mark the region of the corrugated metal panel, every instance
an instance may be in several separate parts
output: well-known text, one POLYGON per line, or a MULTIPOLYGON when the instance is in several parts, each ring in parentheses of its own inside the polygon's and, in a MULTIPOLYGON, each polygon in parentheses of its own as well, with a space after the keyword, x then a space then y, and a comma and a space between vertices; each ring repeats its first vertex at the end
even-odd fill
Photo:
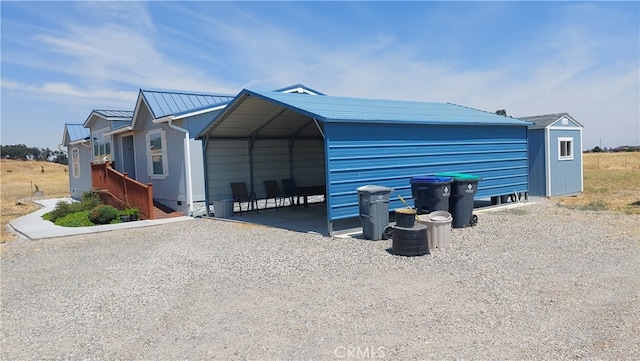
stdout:
POLYGON ((324 142, 322 139, 303 139, 295 141, 292 154, 293 178, 296 180, 296 184, 300 186, 312 186, 321 185, 326 183, 324 142))
POLYGON ((155 119, 170 115, 180 114, 192 110, 203 109, 212 106, 226 103, 234 98, 233 96, 224 94, 194 93, 180 92, 145 90, 139 90, 153 114, 155 119))
POLYGON ((224 198, 230 196, 230 182, 246 182, 248 189, 253 190, 260 199, 266 195, 263 180, 276 180, 282 188, 281 180, 293 177, 299 186, 321 185, 325 183, 324 160, 324 145, 322 141, 305 139, 296 140, 292 154, 291 165, 289 159, 289 144, 287 140, 281 139, 259 139, 254 142, 252 151, 253 165, 253 184, 249 167, 249 157, 248 144, 246 140, 234 140, 214 139, 209 141, 207 149, 207 165, 209 174, 208 178, 211 200, 224 198), (292 167, 293 174, 289 173, 292 167))
MULTIPOLYGON (((276 180, 282 189, 281 179, 288 178, 289 171, 288 152, 288 142, 285 140, 255 140, 253 147, 253 189, 259 198, 263 198, 267 195, 264 186, 264 180, 276 180)), ((248 187, 251 188, 251 184, 247 182, 248 187)))
POLYGON ((250 183, 250 177, 248 147, 246 140, 219 140, 209 140, 207 144, 206 154, 209 200, 211 201, 232 198, 230 183, 235 182, 246 182, 248 186, 250 183))
POLYGON ((412 200, 409 181, 411 177, 439 172, 458 172, 471 173, 482 177, 476 199, 527 191, 527 126, 516 127, 506 126, 479 126, 473 127, 457 126, 369 124, 365 126, 346 123, 332 123, 326 125, 329 193, 329 221, 358 216, 358 202, 356 188, 370 183, 394 188, 389 209, 404 207, 396 195, 412 200))
POLYGON ((547 196, 546 191, 546 179, 545 140, 545 133, 544 129, 529 129, 528 134, 528 153, 529 175, 529 194, 535 196, 547 196))
MULTIPOLYGON (((259 97, 325 122, 357 122, 366 123, 381 122, 385 123, 442 124, 493 125, 512 125, 517 126, 530 125, 524 121, 458 105, 447 103, 439 103, 355 98, 328 96, 310 96, 273 92, 255 92, 243 89, 243 93, 259 97)), ((236 99, 242 98, 241 94, 236 99)))
POLYGON ((581 147, 580 130, 551 130, 549 133, 549 158, 551 179, 549 196, 559 196, 577 194, 582 191, 582 166, 581 147), (559 160, 559 153, 558 138, 573 138, 573 160, 559 160))
MULTIPOLYGON (((291 136, 295 133, 299 136, 313 136, 321 138, 311 118, 296 111, 288 110, 283 106, 254 97, 245 99, 240 106, 236 107, 230 115, 222 122, 216 124, 215 131, 211 136, 217 138, 246 138, 250 136, 254 136, 258 138, 287 138, 291 136)), ((305 97, 310 95, 298 94, 294 96, 305 97)))

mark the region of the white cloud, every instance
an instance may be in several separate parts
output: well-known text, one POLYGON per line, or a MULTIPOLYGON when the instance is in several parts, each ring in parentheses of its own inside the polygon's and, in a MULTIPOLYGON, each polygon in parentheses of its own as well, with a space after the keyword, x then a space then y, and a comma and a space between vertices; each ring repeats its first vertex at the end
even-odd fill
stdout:
POLYGON ((41 85, 27 84, 11 80, 2 80, 2 88, 3 92, 9 92, 33 98, 46 98, 50 101, 55 101, 62 103, 71 101, 77 104, 85 104, 99 108, 101 107, 116 106, 125 110, 134 106, 137 95, 137 91, 123 91, 104 88, 93 89, 81 88, 74 84, 62 82, 56 83, 45 83, 41 85))
MULTIPOLYGON (((89 25, 71 24, 62 32, 36 36, 38 47, 48 50, 47 56, 36 59, 25 59, 24 64, 72 77, 62 83, 46 79, 40 84, 27 84, 23 80, 3 79, 2 88, 40 96, 51 95, 64 102, 72 98, 101 107, 110 104, 126 104, 133 107, 137 92, 116 89, 158 88, 235 93, 242 87, 265 90, 300 82, 331 95, 451 102, 489 111, 505 108, 510 115, 521 116, 560 112, 568 112, 585 125, 585 141, 588 146, 604 133, 625 141, 640 143, 638 91, 640 87, 637 58, 608 58, 609 34, 595 34, 569 16, 563 22, 541 27, 535 38, 502 51, 472 69, 436 53, 425 53, 415 44, 406 44, 392 34, 379 33, 369 38, 329 43, 323 38, 308 37, 304 31, 297 32, 288 24, 269 22, 269 18, 235 9, 232 16, 212 16, 210 12, 168 3, 164 7, 176 7, 177 19, 190 19, 190 28, 174 27, 169 24, 155 24, 144 4, 107 3, 90 14, 97 23, 89 25), (104 6, 113 6, 110 13, 104 6), (178 34, 179 38, 164 37, 178 34)), ((619 48, 626 38, 615 37, 615 47, 619 48)), ((82 5, 91 8, 97 5, 87 3, 82 5)))

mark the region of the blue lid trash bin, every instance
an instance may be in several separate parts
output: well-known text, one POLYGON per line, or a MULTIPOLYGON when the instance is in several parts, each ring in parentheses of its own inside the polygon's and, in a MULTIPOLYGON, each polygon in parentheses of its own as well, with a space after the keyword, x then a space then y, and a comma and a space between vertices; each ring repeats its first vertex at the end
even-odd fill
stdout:
POLYGON ((474 197, 478 190, 478 183, 482 178, 471 174, 459 173, 442 173, 436 173, 436 176, 444 176, 453 178, 452 188, 449 203, 449 211, 453 217, 452 228, 462 228, 470 226, 476 226, 478 217, 473 215, 474 202, 474 197))
POLYGON ((389 205, 390 195, 393 189, 388 187, 373 185, 366 185, 361 187, 357 188, 359 204, 359 216, 362 222, 363 234, 366 239, 371 240, 381 240, 389 223, 389 205))
POLYGON ((420 214, 429 213, 435 211, 448 211, 449 207, 449 200, 451 193, 451 185, 453 180, 451 177, 431 176, 417 176, 410 179, 412 195, 417 213, 420 214))

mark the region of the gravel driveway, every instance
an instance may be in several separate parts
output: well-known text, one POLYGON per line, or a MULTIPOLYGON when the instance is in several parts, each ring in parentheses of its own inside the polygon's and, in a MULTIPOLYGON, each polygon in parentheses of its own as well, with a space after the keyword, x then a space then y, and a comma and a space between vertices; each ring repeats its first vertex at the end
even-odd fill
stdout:
POLYGON ((640 216, 585 212, 556 207, 552 202, 543 199, 526 207, 483 214, 477 228, 452 230, 453 249, 413 258, 390 255, 391 242, 332 238, 210 219, 202 219, 138 229, 36 241, 15 241, 1 246, 2 335, 0 341, 2 360, 211 360, 337 360, 378 359, 395 360, 430 359, 555 360, 566 359, 639 360, 640 352, 640 216))

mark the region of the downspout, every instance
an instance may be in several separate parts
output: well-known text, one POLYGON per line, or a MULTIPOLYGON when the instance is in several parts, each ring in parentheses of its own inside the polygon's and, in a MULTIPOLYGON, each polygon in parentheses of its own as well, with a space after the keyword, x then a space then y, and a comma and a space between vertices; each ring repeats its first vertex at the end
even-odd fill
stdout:
POLYGON ((189 139, 190 139, 189 131, 186 129, 177 126, 173 124, 173 118, 169 118, 168 123, 167 123, 170 128, 185 133, 185 158, 186 180, 187 196, 187 200, 189 204, 189 216, 193 216, 194 212, 193 196, 192 183, 191 164, 190 145, 189 139))

